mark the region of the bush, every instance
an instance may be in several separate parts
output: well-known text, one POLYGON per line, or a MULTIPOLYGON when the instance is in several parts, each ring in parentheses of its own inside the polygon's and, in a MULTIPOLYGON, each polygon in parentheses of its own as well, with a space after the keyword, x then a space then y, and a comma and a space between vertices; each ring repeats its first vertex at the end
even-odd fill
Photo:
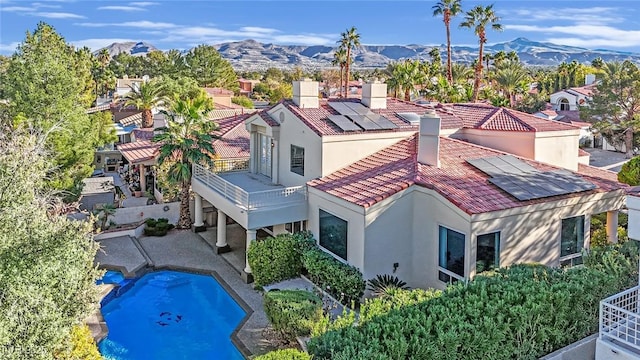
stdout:
POLYGON ((364 293, 365 285, 362 274, 359 270, 352 266, 342 263, 323 251, 317 248, 307 249, 303 255, 303 265, 307 272, 309 279, 321 288, 329 293, 344 304, 359 303, 364 293))
POLYGON ((297 233, 295 234, 283 234, 252 243, 248 251, 248 260, 251 267, 255 283, 260 286, 262 286, 299 276, 302 270, 302 252, 308 248, 314 246, 310 233, 297 233))
POLYGON ((383 299, 371 307, 375 309, 356 326, 349 326, 327 332, 308 343, 309 352, 317 359, 459 359, 535 359, 583 338, 597 331, 598 321, 599 301, 634 284, 637 279, 637 249, 627 243, 589 254, 584 267, 565 269, 548 268, 541 265, 519 265, 479 275, 467 284, 459 283, 452 285, 438 297, 435 293, 408 305, 390 304, 383 299))
POLYGON ((254 108, 254 104, 253 103, 248 97, 244 96, 238 96, 232 98, 232 103, 236 104, 248 109, 252 109, 254 108))
POLYGON ((98 360, 102 359, 95 342, 91 334, 90 329, 85 325, 80 326, 75 326, 72 330, 70 337, 71 346, 69 351, 60 353, 55 356, 56 359, 63 360, 98 360))
POLYGON ((322 301, 318 296, 308 291, 302 290, 284 290, 280 291, 270 291, 265 294, 264 301, 264 307, 267 317, 275 330, 280 332, 287 338, 292 339, 298 336, 305 335, 309 335, 313 324, 321 319, 322 315, 322 301))
POLYGON ((165 236, 169 230, 173 229, 174 225, 168 223, 168 219, 165 218, 153 219, 152 218, 145 221, 144 235, 151 236, 165 236))
POLYGON ((618 181, 634 186, 640 185, 640 156, 633 157, 634 158, 622 165, 620 172, 618 174, 618 181))
POLYGON ((296 349, 285 349, 281 350, 276 350, 257 357, 253 360, 311 360, 311 356, 304 352, 300 351, 296 349))
POLYGON ((383 275, 378 275, 374 278, 367 281, 368 288, 374 296, 378 297, 382 297, 387 296, 395 290, 400 289, 406 290, 408 287, 406 283, 395 276, 385 274, 383 275))

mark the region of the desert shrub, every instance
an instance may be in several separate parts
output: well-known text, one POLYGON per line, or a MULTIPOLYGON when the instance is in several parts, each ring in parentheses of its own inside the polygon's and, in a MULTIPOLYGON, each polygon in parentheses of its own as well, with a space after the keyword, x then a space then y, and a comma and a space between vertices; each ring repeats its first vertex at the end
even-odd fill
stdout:
POLYGON ((90 329, 85 325, 80 326, 76 326, 71 330, 70 339, 71 344, 68 351, 59 353, 55 357, 59 360, 98 360, 102 359, 95 342, 91 334, 90 329))
POLYGON ((395 276, 386 274, 382 275, 378 275, 374 278, 367 281, 368 288, 374 296, 387 296, 391 292, 397 289, 401 289, 405 290, 409 288, 406 283, 395 276))
POLYGON ((282 349, 280 350, 276 350, 257 357, 253 360, 310 360, 312 359, 310 355, 306 353, 296 349, 282 349))
POLYGON ((354 267, 343 263, 318 248, 310 248, 303 255, 303 265, 307 272, 309 279, 325 291, 329 293, 344 304, 359 303, 365 288, 365 282, 360 271, 354 267))
POLYGON ((252 109, 254 108, 254 104, 253 103, 248 97, 244 96, 237 96, 232 98, 232 103, 236 104, 248 109, 252 109))
POLYGON ((312 327, 315 322, 319 321, 322 316, 322 301, 318 296, 308 291, 302 290, 283 290, 279 291, 270 291, 265 294, 264 301, 264 308, 267 316, 274 329, 290 339, 303 335, 309 335, 312 327))
POLYGON ((153 219, 152 218, 145 221, 144 235, 151 236, 165 236, 169 230, 174 228, 173 224, 168 223, 168 219, 165 218, 153 219))
POLYGON ((294 277, 299 276, 302 270, 302 252, 309 248, 315 246, 309 233, 298 233, 294 234, 283 234, 252 243, 248 251, 248 259, 256 284, 262 286, 294 277))
POLYGON ((452 285, 439 296, 431 294, 423 301, 401 306, 380 306, 356 326, 349 326, 327 332, 308 343, 309 352, 317 359, 436 359, 535 359, 576 341, 597 331, 599 301, 627 287, 633 286, 637 278, 637 248, 624 244, 588 254, 585 267, 565 269, 550 268, 540 265, 518 265, 479 275, 467 284, 459 283, 452 285))

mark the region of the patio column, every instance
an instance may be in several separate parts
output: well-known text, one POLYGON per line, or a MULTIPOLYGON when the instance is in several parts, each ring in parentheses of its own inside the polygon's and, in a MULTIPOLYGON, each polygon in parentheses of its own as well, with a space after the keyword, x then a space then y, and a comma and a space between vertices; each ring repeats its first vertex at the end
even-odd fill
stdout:
POLYGON ((203 215, 202 196, 199 194, 194 192, 195 203, 194 205, 195 217, 195 221, 193 225, 193 231, 196 232, 206 231, 206 227, 204 224, 203 219, 203 215))
POLYGON ((141 191, 144 194, 146 191, 146 182, 145 165, 143 164, 139 164, 139 179, 141 191))
POLYGON ((618 224, 618 210, 607 211, 606 231, 607 237, 609 243, 618 243, 618 236, 617 232, 618 224))
POLYGON ((242 275, 243 280, 247 283, 253 282, 253 277, 251 273, 251 268, 248 261, 248 250, 251 245, 256 239, 256 230, 252 229, 248 229, 246 232, 246 246, 245 261, 246 265, 244 271, 242 275))
POLYGON ((217 212, 217 226, 216 249, 216 253, 219 254, 225 253, 231 251, 231 250, 227 242, 226 233, 226 227, 227 217, 225 213, 218 209, 217 212))

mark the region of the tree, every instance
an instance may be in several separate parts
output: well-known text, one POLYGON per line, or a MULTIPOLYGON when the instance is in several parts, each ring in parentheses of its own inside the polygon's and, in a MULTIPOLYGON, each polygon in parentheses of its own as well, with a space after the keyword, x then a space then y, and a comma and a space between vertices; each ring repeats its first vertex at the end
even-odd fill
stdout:
POLYGON ((242 106, 244 108, 248 109, 252 109, 255 107, 253 103, 248 97, 244 96, 237 96, 232 98, 232 103, 242 106))
POLYGON ((517 103, 515 107, 516 110, 532 114, 545 110, 548 98, 545 94, 538 93, 538 94, 527 93, 523 96, 522 100, 517 103))
POLYGON ((45 179, 52 170, 51 158, 43 145, 47 143, 45 138, 25 131, 3 128, 0 132, 0 350, 0 358, 7 360, 36 359, 53 359, 55 353, 66 352, 73 327, 80 324, 97 306, 97 289, 94 283, 100 274, 93 262, 99 245, 91 239, 91 223, 71 220, 56 210, 62 208, 60 199, 48 195, 45 179))
POLYGON ((219 87, 237 92, 239 88, 238 78, 230 63, 222 57, 214 47, 209 45, 201 45, 194 48, 187 53, 184 58, 187 72, 191 78, 196 79, 201 86, 206 87, 219 87))
POLYGON ((393 65, 393 69, 389 81, 393 86, 393 88, 404 92, 404 101, 411 101, 411 92, 414 91, 414 86, 418 83, 420 83, 424 74, 420 72, 420 62, 418 61, 405 60, 405 61, 393 65))
POLYGON ((618 174, 618 181, 634 186, 640 185, 640 155, 623 164, 621 170, 618 174))
POLYGON ((278 86, 271 90, 269 94, 270 104, 275 104, 284 99, 292 99, 293 93, 292 84, 287 84, 283 83, 278 85, 278 86))
POLYGON ((350 77, 350 65, 352 61, 352 51, 360 45, 360 34, 357 33, 357 29, 353 26, 341 34, 341 38, 338 42, 342 48, 346 49, 345 81, 345 98, 348 94, 348 90, 350 77))
POLYGON ((640 131, 640 69, 633 63, 629 61, 606 63, 603 78, 595 87, 592 99, 587 101, 587 106, 581 106, 581 117, 588 119, 599 130, 606 136, 613 137, 621 137, 625 146, 627 158, 631 158, 633 154, 634 142, 634 132, 640 131))
POLYGON ((32 127, 45 133, 50 132, 45 141, 53 159, 53 166, 57 169, 46 176, 48 187, 77 194, 78 186, 83 178, 87 177, 93 172, 94 144, 85 140, 95 131, 85 110, 93 102, 94 85, 91 74, 91 56, 86 50, 76 51, 50 26, 41 22, 33 33, 27 33, 26 38, 12 57, 2 80, 4 95, 8 105, 6 118, 11 119, 14 128, 20 122, 28 122, 32 127))
POLYGON ((509 106, 513 108, 515 105, 515 97, 516 93, 523 93, 528 89, 530 78, 528 74, 520 62, 516 62, 511 60, 503 61, 496 70, 494 79, 499 89, 503 91, 508 100, 509 106))
POLYGON ((479 51, 477 61, 475 68, 475 76, 472 100, 475 102, 478 100, 478 96, 482 74, 484 45, 487 41, 486 32, 486 28, 489 24, 493 30, 500 31, 502 30, 502 25, 497 22, 501 20, 495 13, 493 9, 493 4, 485 7, 478 5, 466 13, 464 21, 459 25, 462 27, 473 28, 474 32, 478 37, 479 41, 479 51))
POLYGON ((439 75, 441 72, 442 61, 440 53, 440 49, 438 47, 434 47, 429 51, 429 55, 431 62, 430 67, 429 65, 430 70, 429 72, 434 75, 439 75))
POLYGON ((432 7, 433 11, 433 16, 437 16, 442 15, 446 30, 447 44, 447 79, 451 85, 453 84, 452 65, 452 60, 450 27, 450 23, 452 18, 458 15, 463 11, 461 5, 461 0, 442 0, 432 7))
POLYGON ((125 106, 135 106, 137 109, 142 111, 142 128, 152 128, 154 124, 152 110, 155 107, 162 106, 167 102, 165 89, 162 84, 156 81, 147 81, 135 86, 131 86, 131 91, 122 98, 125 106))
POLYGON ((333 66, 334 65, 338 65, 340 70, 340 82, 339 84, 340 96, 342 96, 343 86, 344 70, 347 62, 347 58, 346 51, 343 47, 338 47, 334 53, 334 57, 332 61, 333 66))
POLYGON ((172 182, 180 185, 180 215, 177 227, 182 229, 189 228, 191 223, 189 205, 192 170, 193 164, 202 164, 213 166, 215 154, 212 141, 218 137, 213 134, 217 127, 216 123, 207 119, 208 114, 211 110, 205 97, 201 96, 194 99, 178 100, 173 102, 167 114, 169 118, 167 127, 159 128, 160 134, 154 136, 153 141, 161 144, 159 152, 158 162, 161 166, 166 163, 170 164, 168 171, 169 178, 172 182))

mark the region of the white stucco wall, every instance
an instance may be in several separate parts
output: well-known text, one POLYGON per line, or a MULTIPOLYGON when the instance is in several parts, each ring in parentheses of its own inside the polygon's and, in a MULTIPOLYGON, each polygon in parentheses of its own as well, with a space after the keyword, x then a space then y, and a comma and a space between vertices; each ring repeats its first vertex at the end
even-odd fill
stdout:
POLYGON ((550 164, 568 169, 576 172, 578 168, 578 155, 580 130, 576 128, 575 130, 544 132, 535 132, 535 155, 534 160, 550 164))
POLYGON ((535 133, 531 132, 499 131, 472 129, 462 129, 450 137, 463 139, 476 144, 530 159, 534 159, 535 153, 535 133))
POLYGON ((135 223, 150 218, 168 218, 169 223, 176 224, 179 218, 180 202, 173 202, 167 203, 134 207, 120 208, 116 209, 115 215, 109 217, 109 220, 113 220, 117 224, 126 224, 135 223), (168 210, 164 209, 168 206, 168 210))
POLYGON ((630 238, 640 241, 640 197, 628 195, 626 204, 629 210, 628 217, 628 234, 630 238))
MULTIPOLYGON (((565 91, 560 91, 550 95, 550 102, 553 106, 553 110, 560 110, 560 103, 561 99, 566 98, 570 106, 570 110, 578 110, 578 105, 579 97, 565 91)), ((581 97, 584 98, 584 96, 581 97)))

